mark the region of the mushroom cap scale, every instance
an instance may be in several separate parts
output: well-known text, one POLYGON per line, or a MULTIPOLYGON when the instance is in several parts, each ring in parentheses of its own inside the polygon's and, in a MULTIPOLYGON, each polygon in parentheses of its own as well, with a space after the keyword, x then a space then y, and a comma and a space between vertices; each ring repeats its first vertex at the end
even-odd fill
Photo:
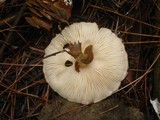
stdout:
POLYGON ((92 50, 94 57, 91 63, 80 69, 80 73, 75 70, 75 65, 76 61, 74 57, 70 55, 66 52, 57 54, 56 56, 52 56, 47 58, 43 60, 44 66, 43 64, 43 69, 46 80, 53 90, 60 94, 62 96, 70 101, 85 104, 95 103, 100 101, 104 99, 109 96, 118 89, 122 81, 125 77, 127 73, 128 65, 128 61, 127 54, 125 50, 124 46, 120 38, 119 38, 110 30, 106 28, 101 28, 99 29, 96 23, 88 23, 82 22, 78 23, 75 23, 69 26, 62 30, 61 34, 57 34, 52 40, 51 42, 45 50, 45 56, 49 55, 56 52, 61 51, 66 44, 72 43, 76 43, 80 42, 82 44, 81 47, 83 53, 87 46, 91 45, 93 46, 92 50), (64 65, 67 60, 72 62, 73 64, 68 67, 64 65))

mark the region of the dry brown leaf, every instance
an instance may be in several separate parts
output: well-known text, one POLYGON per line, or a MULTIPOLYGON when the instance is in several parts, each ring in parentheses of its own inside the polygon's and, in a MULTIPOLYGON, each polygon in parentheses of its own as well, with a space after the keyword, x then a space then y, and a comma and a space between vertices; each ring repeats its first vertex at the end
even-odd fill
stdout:
POLYGON ((32 19, 33 20, 40 26, 43 28, 44 28, 49 31, 50 31, 52 27, 51 23, 44 21, 41 19, 37 17, 33 16, 32 19))
POLYGON ((32 26, 39 29, 40 27, 36 22, 32 20, 33 19, 29 17, 25 17, 26 21, 32 26))
POLYGON ((31 12, 39 17, 43 17, 36 9, 29 7, 28 7, 31 12))
POLYGON ((41 26, 41 27, 46 29, 48 30, 52 28, 50 23, 54 22, 52 21, 57 21, 61 22, 68 23, 68 21, 71 16, 72 5, 71 4, 67 4, 63 1, 65 0, 53 0, 55 1, 49 0, 27 0, 26 3, 31 13, 30 13, 26 15, 31 15, 26 19, 29 24, 37 28, 40 28, 36 26, 41 26), (33 23, 31 20, 32 18, 34 21, 33 23), (34 23, 37 22, 39 23, 34 23), (33 16, 35 17, 32 17, 33 16))

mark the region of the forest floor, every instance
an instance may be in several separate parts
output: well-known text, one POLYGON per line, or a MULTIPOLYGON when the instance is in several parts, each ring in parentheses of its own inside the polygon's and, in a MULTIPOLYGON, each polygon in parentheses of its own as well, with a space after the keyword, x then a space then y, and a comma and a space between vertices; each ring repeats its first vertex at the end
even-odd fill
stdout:
MULTIPOLYGON (((42 69, 43 65, 42 61, 44 54, 44 50, 50 42, 52 38, 66 26, 75 22, 85 21, 86 22, 96 22, 99 27, 105 27, 111 29, 116 35, 122 39, 128 54, 129 66, 128 75, 122 83, 119 90, 114 95, 114 97, 123 100, 125 105, 127 106, 136 108, 143 112, 147 120, 154 120, 158 119, 156 114, 150 102, 151 99, 155 99, 156 97, 154 90, 155 85, 153 83, 154 77, 154 68, 159 59, 160 52, 156 52, 160 44, 160 27, 157 25, 160 20, 155 16, 160 13, 160 7, 155 0, 73 0, 72 4, 73 8, 55 8, 54 5, 52 9, 59 9, 60 15, 63 11, 65 16, 56 17, 51 19, 43 14, 37 21, 37 23, 30 22, 25 18, 32 16, 39 16, 39 13, 34 12, 34 10, 39 11, 46 9, 50 11, 42 5, 36 7, 30 6, 23 0, 8 0, 0 2, 0 120, 19 120, 27 119, 36 120, 45 104, 57 98, 58 96, 48 85, 44 77, 42 69), (64 12, 65 9, 69 11, 64 12), (69 15, 71 10, 71 16, 69 15)), ((63 0, 58 0, 54 2, 62 1, 63 0)), ((50 2, 49 0, 45 0, 50 2)))

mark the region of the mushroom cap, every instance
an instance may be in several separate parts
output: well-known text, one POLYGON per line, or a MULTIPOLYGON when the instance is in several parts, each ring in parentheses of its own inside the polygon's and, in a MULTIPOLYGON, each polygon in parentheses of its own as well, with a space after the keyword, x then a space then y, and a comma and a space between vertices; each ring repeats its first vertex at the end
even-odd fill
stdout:
POLYGON ((69 26, 62 30, 61 34, 57 34, 52 40, 51 42, 45 50, 45 56, 49 55, 56 52, 61 51, 66 44, 71 43, 80 42, 82 45, 82 53, 88 45, 93 45, 93 51, 94 57, 92 62, 86 66, 80 69, 80 73, 75 70, 75 64, 76 60, 70 55, 66 52, 60 53, 54 56, 49 57, 43 60, 43 69, 46 80, 52 89, 62 96, 70 101, 85 104, 95 103, 100 101, 104 99, 109 96, 118 89, 122 81, 125 77, 127 73, 128 67, 128 61, 127 54, 125 50, 124 46, 120 38, 119 38, 110 30, 106 28, 101 28, 99 29, 96 23, 82 22, 78 23, 75 23, 69 26), (65 66, 65 61, 70 61, 74 64, 70 66, 65 66))

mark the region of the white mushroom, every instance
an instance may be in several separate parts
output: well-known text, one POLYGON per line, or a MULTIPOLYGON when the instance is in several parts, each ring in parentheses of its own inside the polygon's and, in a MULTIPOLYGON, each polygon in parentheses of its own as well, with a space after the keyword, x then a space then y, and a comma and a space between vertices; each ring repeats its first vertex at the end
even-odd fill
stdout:
POLYGON ((104 99, 109 96, 118 89, 122 81, 125 77, 127 73, 128 65, 128 61, 127 54, 125 50, 124 46, 120 38, 119 38, 110 30, 106 28, 101 28, 99 29, 96 23, 89 23, 82 22, 78 23, 75 23, 69 26, 62 30, 61 34, 57 34, 55 38, 53 38, 51 42, 45 50, 45 56, 61 51, 60 53, 53 56, 47 57, 43 60, 44 66, 43 64, 43 69, 46 80, 53 90, 60 94, 62 96, 70 101, 85 104, 95 103, 100 101, 104 99), (66 52, 62 52, 64 48, 66 52))

